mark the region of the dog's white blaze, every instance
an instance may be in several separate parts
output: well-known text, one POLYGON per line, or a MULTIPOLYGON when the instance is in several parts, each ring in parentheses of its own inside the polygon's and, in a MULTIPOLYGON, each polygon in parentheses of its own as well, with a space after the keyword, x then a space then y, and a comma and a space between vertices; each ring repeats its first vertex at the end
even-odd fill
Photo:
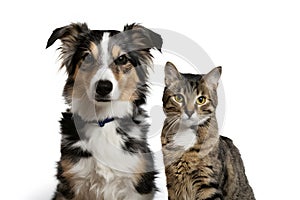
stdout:
POLYGON ((109 67, 111 63, 112 62, 113 62, 111 54, 110 56, 109 45, 109 33, 104 33, 102 39, 100 46, 101 45, 102 58, 104 72, 100 72, 100 78, 98 73, 97 72, 99 80, 107 80, 111 81, 113 85, 113 89, 111 93, 111 98, 114 99, 118 99, 120 95, 120 91, 118 89, 118 83, 116 80, 112 71, 109 67))
POLYGON ((90 99, 94 99, 95 95, 96 83, 100 80, 106 80, 110 81, 113 85, 113 88, 110 94, 111 95, 111 99, 115 100, 119 98, 120 94, 118 83, 112 71, 109 67, 111 63, 113 61, 110 54, 108 47, 109 41, 109 33, 104 33, 100 44, 101 50, 101 65, 99 69, 94 76, 91 81, 89 90, 90 90, 88 95, 90 99))
POLYGON ((100 45, 101 49, 101 60, 104 66, 104 67, 108 67, 109 65, 110 59, 110 55, 108 50, 109 42, 109 34, 108 32, 104 32, 102 38, 100 45))
POLYGON ((180 146, 184 148, 184 150, 188 150, 190 148, 195 144, 197 139, 196 136, 195 130, 189 128, 187 129, 179 129, 179 131, 175 134, 174 139, 174 145, 176 146, 180 146))

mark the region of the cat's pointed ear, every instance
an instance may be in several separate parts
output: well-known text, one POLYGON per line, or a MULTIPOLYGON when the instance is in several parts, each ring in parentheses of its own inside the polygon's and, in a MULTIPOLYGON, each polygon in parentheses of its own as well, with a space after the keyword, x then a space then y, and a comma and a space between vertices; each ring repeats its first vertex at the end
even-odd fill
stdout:
POLYGON ((220 66, 218 67, 217 67, 213 69, 208 73, 204 76, 204 80, 207 85, 210 86, 215 87, 215 89, 218 85, 219 80, 222 72, 222 67, 220 66))
POLYGON ((167 62, 165 66, 165 82, 166 86, 168 86, 175 81, 181 79, 181 76, 176 67, 173 63, 169 62, 167 62))

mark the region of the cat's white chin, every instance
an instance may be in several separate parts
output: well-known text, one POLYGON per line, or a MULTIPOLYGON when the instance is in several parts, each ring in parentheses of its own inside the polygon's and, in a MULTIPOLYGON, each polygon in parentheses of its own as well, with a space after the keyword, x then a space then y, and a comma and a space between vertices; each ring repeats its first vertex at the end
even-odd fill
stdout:
POLYGON ((193 126, 197 126, 199 124, 199 120, 198 119, 190 118, 188 119, 181 119, 180 122, 180 127, 183 128, 189 128, 193 126))
POLYGON ((189 120, 182 119, 180 123, 180 127, 183 128, 190 128, 192 126, 197 126, 198 124, 198 122, 194 120, 188 119, 189 120))

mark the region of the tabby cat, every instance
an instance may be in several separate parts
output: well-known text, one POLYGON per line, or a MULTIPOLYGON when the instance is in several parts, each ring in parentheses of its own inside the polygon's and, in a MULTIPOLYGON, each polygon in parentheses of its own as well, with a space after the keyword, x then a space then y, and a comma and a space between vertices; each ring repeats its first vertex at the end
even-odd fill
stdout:
POLYGON ((170 200, 238 200, 254 200, 255 198, 246 176, 244 166, 239 151, 230 139, 219 135, 215 112, 217 105, 217 91, 218 81, 221 75, 221 67, 215 68, 207 74, 202 75, 194 74, 183 74, 178 72, 176 68, 172 63, 168 62, 165 67, 165 88, 163 98, 163 107, 166 117, 161 137, 167 181, 167 186, 170 200))

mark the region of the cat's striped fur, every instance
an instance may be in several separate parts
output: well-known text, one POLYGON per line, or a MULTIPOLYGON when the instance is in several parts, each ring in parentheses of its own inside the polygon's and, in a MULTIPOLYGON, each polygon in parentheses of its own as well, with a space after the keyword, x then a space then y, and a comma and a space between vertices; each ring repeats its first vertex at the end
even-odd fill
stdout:
POLYGON ((172 63, 167 63, 165 69, 165 81, 166 85, 163 98, 164 111, 167 117, 164 123, 161 139, 163 148, 164 160, 167 179, 167 186, 170 200, 192 200, 196 199, 201 200, 254 200, 255 198, 246 176, 244 166, 239 151, 230 139, 219 135, 215 112, 217 104, 217 87, 221 72, 220 67, 214 69, 209 73, 204 75, 184 74, 179 73, 176 68, 172 63), (203 98, 205 98, 205 102, 203 104, 203 98))

